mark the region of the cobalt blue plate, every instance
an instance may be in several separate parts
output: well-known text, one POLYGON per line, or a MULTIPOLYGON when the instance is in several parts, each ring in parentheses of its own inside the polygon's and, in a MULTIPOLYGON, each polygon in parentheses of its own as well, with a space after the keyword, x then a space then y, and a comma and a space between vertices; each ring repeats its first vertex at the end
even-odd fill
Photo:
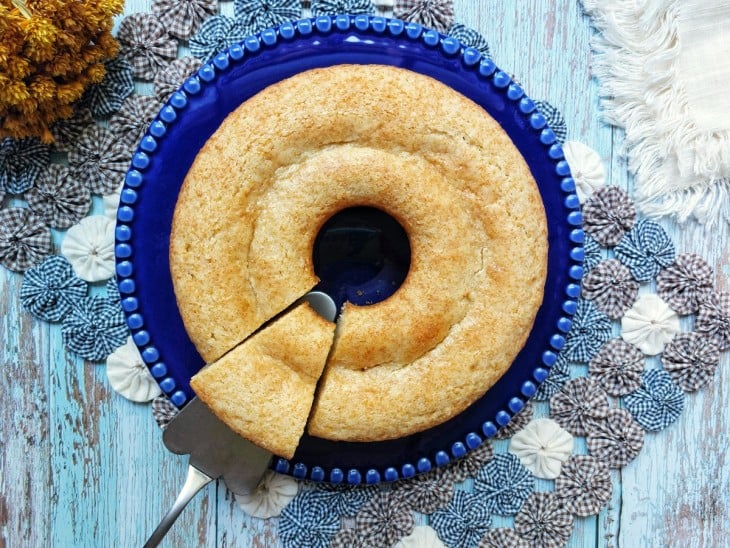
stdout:
POLYGON ((446 464, 480 445, 523 408, 555 363, 576 309, 583 261, 581 217, 573 179, 555 135, 518 84, 475 49, 463 46, 456 40, 415 24, 380 17, 342 15, 301 20, 261 32, 228 49, 205 64, 176 91, 154 120, 134 156, 121 194, 116 231, 117 272, 123 307, 135 342, 155 379, 174 404, 181 407, 194 396, 188 381, 204 364, 187 335, 176 305, 168 262, 169 235, 177 194, 198 151, 231 110, 269 85, 306 70, 340 64, 376 64, 393 65, 434 77, 482 106, 502 125, 526 160, 538 184, 547 215, 549 244, 548 273, 543 301, 527 343, 505 375, 482 398, 458 416, 432 429, 396 440, 373 443, 333 442, 304 435, 293 461, 274 459, 275 470, 311 480, 356 484, 398 480, 446 464))

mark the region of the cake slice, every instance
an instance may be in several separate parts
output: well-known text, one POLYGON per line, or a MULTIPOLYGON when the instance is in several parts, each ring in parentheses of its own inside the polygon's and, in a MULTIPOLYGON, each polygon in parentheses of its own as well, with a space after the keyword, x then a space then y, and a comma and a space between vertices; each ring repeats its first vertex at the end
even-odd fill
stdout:
POLYGON ((216 361, 205 367, 192 378, 191 385, 196 394, 220 419, 240 435, 277 455, 292 458, 304 430, 313 402, 315 390, 333 341, 335 324, 321 317, 305 302, 280 317, 216 361))

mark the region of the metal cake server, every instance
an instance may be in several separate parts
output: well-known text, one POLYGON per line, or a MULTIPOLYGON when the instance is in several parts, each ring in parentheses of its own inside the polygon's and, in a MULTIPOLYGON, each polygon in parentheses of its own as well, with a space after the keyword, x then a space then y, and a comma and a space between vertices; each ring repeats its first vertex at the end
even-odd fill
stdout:
MULTIPOLYGON (((248 441, 233 431, 213 414, 205 404, 195 398, 187 404, 169 424, 163 433, 163 442, 170 451, 177 454, 189 454, 189 463, 186 480, 174 503, 145 544, 145 548, 157 547, 190 500, 206 485, 218 478, 223 478, 229 490, 237 494, 248 494, 255 490, 269 465, 272 454, 248 441)), ((303 297, 318 314, 330 321, 335 321, 338 310, 334 300, 324 292, 312 291, 303 297)))

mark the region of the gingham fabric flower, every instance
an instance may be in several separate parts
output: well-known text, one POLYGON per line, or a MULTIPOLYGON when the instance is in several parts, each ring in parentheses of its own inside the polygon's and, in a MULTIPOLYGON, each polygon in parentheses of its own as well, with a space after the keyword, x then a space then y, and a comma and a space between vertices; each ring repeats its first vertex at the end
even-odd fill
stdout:
POLYGON ((298 548, 304 546, 316 548, 326 548, 339 529, 340 521, 338 516, 327 512, 321 501, 315 498, 312 491, 302 491, 282 510, 279 522, 279 537, 285 547, 298 548))
POLYGON ((589 364, 589 375, 598 381, 606 392, 612 396, 622 396, 632 392, 640 386, 641 380, 641 374, 644 369, 645 356, 638 348, 622 339, 612 339, 603 345, 599 351, 591 360, 589 364))
POLYGON ((376 494, 377 488, 373 486, 358 486, 356 487, 345 485, 317 484, 314 489, 315 497, 323 503, 329 513, 333 513, 341 517, 350 517, 355 516, 360 509, 376 494))
POLYGON ((425 27, 434 29, 445 33, 452 26, 454 18, 454 11, 453 0, 395 0, 393 11, 393 16, 398 19, 423 25, 425 27))
POLYGON ((83 96, 80 104, 88 108, 94 117, 103 119, 108 117, 119 109, 126 98, 134 93, 133 66, 125 57, 118 56, 105 63, 106 75, 100 83, 89 87, 83 96))
POLYGON ((618 469, 628 464, 639 454, 643 446, 644 438, 644 431, 633 418, 629 412, 624 409, 613 408, 609 410, 605 420, 592 425, 587 437, 587 446, 591 455, 604 462, 612 469, 618 469))
POLYGON ((55 228, 64 229, 69 227, 84 217, 91 207, 91 195, 88 188, 72 177, 69 169, 59 164, 50 164, 38 179, 35 186, 25 194, 30 208, 37 214, 50 226, 55 228))
POLYGON ((529 543, 524 539, 513 529, 504 527, 489 530, 479 543, 478 548, 530 548, 529 543))
POLYGON ((484 57, 491 58, 491 52, 486 38, 477 31, 460 23, 454 23, 448 31, 448 35, 456 39, 465 46, 474 48, 481 52, 484 57))
POLYGON ((159 69, 163 67, 177 56, 177 40, 169 35, 163 23, 154 15, 150 13, 135 13, 125 17, 121 22, 118 30, 117 37, 121 47, 120 56, 124 57, 132 64, 134 76, 142 80, 152 80, 159 69))
POLYGON ((62 243, 61 252, 70 262, 78 276, 86 281, 93 282, 106 280, 114 275, 114 234, 115 222, 105 216, 94 215, 85 218, 69 229, 62 243))
POLYGON ((629 268, 633 277, 639 282, 651 282, 661 270, 671 265, 675 259, 675 251, 674 244, 664 230, 657 223, 641 218, 628 233, 624 236, 615 249, 616 257, 629 268))
POLYGON ((703 302, 699 309, 695 325, 695 330, 706 335, 715 341, 721 351, 724 351, 730 348, 730 292, 720 292, 718 293, 713 293, 707 301, 703 302))
POLYGON ((465 456, 453 462, 446 468, 446 472, 454 482, 461 482, 471 477, 474 477, 485 464, 493 459, 494 455, 494 450, 491 442, 485 440, 475 449, 471 451, 465 456))
POLYGON ((596 190, 583 205, 583 224, 585 231, 595 238, 601 245, 609 247, 617 245, 624 236, 626 232, 632 228, 636 219, 636 210, 633 202, 625 191, 615 186, 605 186, 596 190))
POLYGON ((32 138, 17 140, 9 138, 5 138, 0 141, 0 192, 12 194, 22 194, 30 189, 42 172, 48 165, 50 161, 50 147, 41 143, 38 139, 32 138))
POLYGON ((152 11, 166 29, 171 36, 182 39, 189 39, 206 18, 217 14, 218 0, 154 0, 152 4, 152 11))
POLYGON ((71 266, 65 258, 57 255, 51 255, 42 262, 26 271, 20 291, 20 300, 24 308, 39 319, 50 322, 61 321, 69 312, 74 302, 85 297, 87 293, 87 284, 75 275, 71 266))
POLYGON ((590 377, 578 377, 568 382, 559 393, 553 396, 550 401, 550 417, 554 419, 564 428, 576 436, 585 436, 587 431, 596 423, 601 421, 607 416, 608 408, 608 398, 606 393, 596 380, 590 377))
POLYGON ((556 363, 550 370, 548 376, 540 385, 534 397, 535 401, 548 401, 553 395, 557 394, 570 379, 570 366, 564 355, 560 354, 556 363))
POLYGON ((621 321, 622 339, 634 345, 647 355, 652 356, 660 353, 666 345, 680 329, 679 317, 660 297, 654 294, 644 294, 635 302, 631 309, 627 311, 621 321))
POLYGON ((301 6, 299 0, 234 0, 234 16, 239 20, 248 28, 250 33, 258 32, 267 28, 273 27, 294 19, 299 19, 301 16, 301 6))
POLYGON ((555 479, 561 472, 562 465, 571 455, 573 448, 573 437, 556 422, 546 418, 540 418, 532 421, 510 439, 509 452, 517 456, 521 462, 535 477, 543 479, 555 479))
POLYGON ((121 308, 106 297, 93 296, 76 301, 75 305, 63 321, 62 330, 62 336, 64 344, 69 350, 90 361, 102 361, 115 350, 124 344, 127 339, 128 331, 121 308))
POLYGON ((162 429, 166 428, 169 423, 175 418, 179 411, 175 405, 163 394, 155 398, 152 402, 152 408, 153 418, 162 429))
POLYGON ((115 276, 113 276, 105 283, 106 293, 107 297, 114 302, 121 305, 121 298, 119 290, 117 281, 115 276))
POLYGON ((697 333, 678 333, 665 348, 661 358, 664 368, 670 375, 673 381, 683 390, 687 392, 693 392, 708 384, 714 375, 719 363, 720 351, 716 343, 703 334, 697 333))
POLYGON ((445 548, 445 546, 438 536, 437 532, 431 527, 424 525, 414 527, 413 532, 409 535, 399 540, 392 548, 445 548))
POLYGON ((605 186, 606 179, 604 166, 600 156, 594 149, 578 141, 568 141, 563 144, 563 152, 571 170, 571 175, 575 183, 577 195, 581 204, 585 204, 595 191, 605 186))
POLYGON ((555 493, 573 514, 583 517, 598 514, 610 499, 612 490, 611 480, 608 467, 605 463, 590 455, 574 455, 564 465, 561 475, 555 481, 555 493))
MULTIPOLYGON (((160 388, 150 373, 139 351, 130 335, 124 343, 109 354, 106 361, 106 370, 108 379, 113 389, 119 394, 129 400, 136 402, 148 402, 161 394, 160 388)), ((111 299, 106 300, 111 303, 111 299)))
POLYGON ((202 63, 199 59, 189 56, 184 56, 173 61, 157 73, 154 82, 154 87, 155 95, 159 101, 164 103, 168 100, 171 94, 178 90, 185 80, 199 69, 202 63))
POLYGON ((546 118, 548 126, 552 129, 559 143, 564 143, 567 136, 567 124, 561 111, 553 105, 546 101, 536 101, 535 104, 539 112, 546 118))
POLYGON ((375 14, 375 7, 371 0, 312 0, 310 9, 313 16, 345 14, 375 14))
POLYGON ((26 208, 14 208, 0 209, 0 264, 11 270, 22 273, 32 266, 40 262, 44 257, 50 253, 52 248, 50 231, 41 217, 26 208))
POLYGON ((454 482, 452 477, 441 469, 437 469, 426 474, 419 475, 407 481, 395 485, 394 490, 402 495, 407 504, 411 509, 424 514, 430 514, 445 507, 449 503, 454 491, 454 482))
POLYGON ((607 259, 598 264, 595 268, 585 275, 582 281, 582 295, 584 299, 592 301, 598 310, 604 313, 610 318, 615 320, 620 318, 631 306, 637 298, 639 289, 639 283, 633 279, 628 268, 615 259, 607 259))
POLYGON ((476 546, 480 540, 491 527, 491 515, 488 508, 484 503, 480 495, 467 493, 463 491, 456 491, 447 507, 434 513, 430 519, 431 526, 437 531, 438 535, 447 546, 454 547, 476 546))
POLYGON ((566 338, 566 342, 562 352, 568 360, 586 363, 597 353, 603 343, 610 339, 612 332, 612 325, 610 319, 602 312, 598 310, 592 302, 581 299, 574 317, 572 327, 566 338))
POLYGON ((263 519, 279 516, 284 507, 296 496, 300 484, 293 478, 268 469, 254 491, 245 495, 235 495, 235 499, 239 507, 248 515, 256 518, 263 519))
POLYGON ((713 270, 705 260, 695 254, 683 254, 676 257, 675 263, 669 266, 659 273, 656 279, 658 295, 664 300, 679 314, 689 314, 697 312, 701 303, 706 301, 710 296, 713 290, 713 270))
POLYGON ((527 498, 534 489, 534 478, 515 455, 509 454, 497 454, 492 461, 483 467, 478 474, 474 486, 475 492, 480 494, 489 510, 497 514, 506 516, 513 515, 517 512, 527 498))
POLYGON ((109 121, 109 128, 120 141, 132 147, 135 147, 146 131, 148 126, 154 119, 162 106, 154 96, 135 95, 127 99, 119 110, 109 121))
POLYGON ((130 146, 119 140, 112 132, 107 129, 95 125, 88 128, 80 137, 77 147, 69 153, 69 164, 73 176, 85 184, 92 193, 104 195, 114 192, 120 185, 129 166, 131 155, 130 146))
POLYGON ((602 260, 601 248, 597 241, 592 237, 586 233, 583 247, 584 255, 583 268, 586 273, 596 267, 602 260))
POLYGON ((554 492, 543 492, 541 493, 533 493, 526 501, 515 518, 515 530, 523 538, 529 542, 531 546, 546 548, 560 548, 565 546, 572 533, 574 522, 571 514, 554 492))
POLYGON ((327 548, 371 548, 367 543, 367 539, 363 537, 361 533, 357 529, 351 528, 342 528, 336 534, 327 548))
POLYGON ((377 494, 362 507, 355 518, 356 528, 367 540, 368 545, 379 546, 391 546, 401 538, 410 534, 413 530, 415 524, 413 514, 401 496, 393 493, 382 492, 377 494))
POLYGON ((249 34, 248 28, 242 21, 228 17, 224 15, 217 15, 207 19, 201 26, 197 33, 191 39, 189 45, 191 54, 196 57, 206 61, 232 45, 245 39, 249 34))
POLYGON ((533 412, 532 404, 529 400, 523 408, 523 409, 514 415, 506 426, 500 428, 495 436, 495 439, 508 439, 527 425, 532 418, 533 412))
POLYGON ((623 398, 626 407, 636 420, 647 431, 658 431, 667 427, 678 419, 684 407, 684 393, 673 383, 669 374, 662 370, 648 370, 643 373, 641 388, 623 398))
POLYGON ((67 152, 74 148, 80 136, 88 127, 94 123, 91 112, 88 108, 81 107, 76 109, 71 117, 67 119, 59 120, 50 127, 51 132, 54 138, 53 147, 56 151, 67 152))

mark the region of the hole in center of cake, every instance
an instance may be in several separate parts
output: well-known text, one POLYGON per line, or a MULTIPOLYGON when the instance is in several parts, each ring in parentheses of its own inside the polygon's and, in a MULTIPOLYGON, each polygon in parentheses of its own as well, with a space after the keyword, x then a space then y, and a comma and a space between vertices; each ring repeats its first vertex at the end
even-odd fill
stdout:
POLYGON ((325 222, 315 240, 313 251, 314 271, 321 281, 316 288, 331 296, 340 308, 345 301, 361 306, 371 305, 384 300, 394 294, 404 281, 410 268, 411 252, 409 240, 405 230, 396 219, 383 211, 372 207, 358 206, 341 210, 325 222))

